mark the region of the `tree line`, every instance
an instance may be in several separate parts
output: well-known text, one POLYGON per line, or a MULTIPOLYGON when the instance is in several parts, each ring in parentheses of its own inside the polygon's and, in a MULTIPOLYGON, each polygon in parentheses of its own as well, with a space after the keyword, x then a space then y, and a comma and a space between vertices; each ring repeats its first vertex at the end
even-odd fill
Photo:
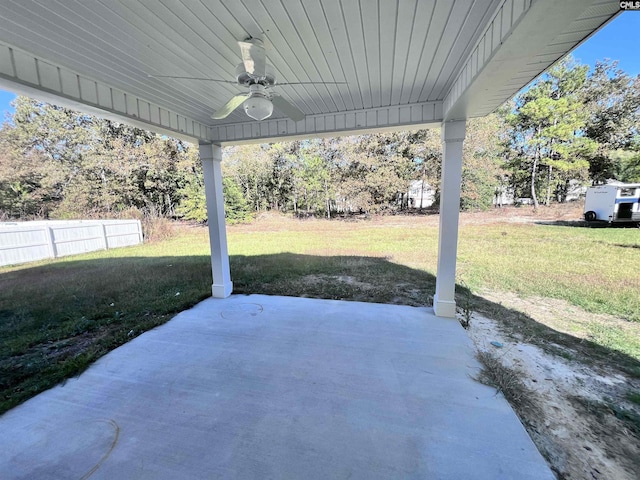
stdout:
POLYGON ((600 184, 612 180, 627 182, 640 182, 640 138, 638 134, 638 123, 640 119, 640 76, 633 78, 618 69, 616 62, 598 62, 591 73, 588 66, 578 64, 570 56, 552 68, 532 85, 501 109, 505 124, 505 168, 509 174, 508 182, 517 196, 530 197, 537 209, 541 199, 547 205, 553 200, 565 202, 571 183, 586 184, 600 184))
MULTIPOLYGON (((203 178, 196 147, 182 141, 18 96, 13 111, 0 128, 0 219, 112 217, 138 215, 206 220, 203 178)), ((497 194, 508 190, 514 198, 531 198, 535 206, 566 201, 570 186, 603 183, 611 179, 640 183, 640 138, 637 133, 640 107, 640 81, 617 69, 615 62, 600 62, 591 70, 567 57, 491 116, 468 120, 464 149, 461 209, 490 209, 497 194)), ((430 185, 437 206, 442 153, 439 128, 410 131, 227 147, 223 151, 225 205, 229 221, 248 219, 255 212, 270 210, 325 217, 351 213, 396 211, 414 207, 408 193, 412 185, 430 185)))

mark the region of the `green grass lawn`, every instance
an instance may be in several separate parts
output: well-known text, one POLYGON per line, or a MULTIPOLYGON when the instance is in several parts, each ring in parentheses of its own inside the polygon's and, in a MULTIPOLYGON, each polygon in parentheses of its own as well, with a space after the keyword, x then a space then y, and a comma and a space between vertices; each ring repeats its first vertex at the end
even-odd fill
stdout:
MULTIPOLYGON (((78 373, 103 354, 209 296, 211 283, 207 232, 205 228, 179 228, 175 237, 156 243, 0 269, 0 413, 68 377, 78 373)), ((233 280, 236 293, 261 293, 420 305, 428 305, 434 292, 438 229, 433 217, 387 217, 358 221, 295 220, 269 215, 251 224, 228 227, 228 239, 233 280)), ((459 278, 476 294, 484 290, 516 292, 520 295, 560 298, 594 313, 607 313, 626 319, 629 329, 589 321, 579 324, 585 334, 575 342, 599 352, 602 359, 617 355, 634 368, 640 358, 640 233, 637 229, 596 229, 533 224, 468 222, 460 227, 459 256, 459 278)), ((572 341, 571 326, 563 326, 564 336, 560 339, 557 325, 538 325, 521 315, 478 297, 473 297, 474 308, 559 343, 572 341)))
MULTIPOLYGON (((473 290, 486 289, 508 290, 523 295, 537 295, 563 299, 592 312, 613 314, 634 322, 640 322, 640 231, 634 228, 585 228, 530 224, 489 223, 477 225, 463 225, 459 230, 458 277, 473 290)), ((266 255, 286 252, 322 256, 346 255, 384 257, 395 263, 436 275, 438 227, 416 218, 392 217, 358 224, 320 221, 295 222, 295 228, 285 228, 281 219, 270 229, 266 225, 262 230, 252 226, 242 226, 231 229, 229 237, 230 253, 238 255, 266 255)))

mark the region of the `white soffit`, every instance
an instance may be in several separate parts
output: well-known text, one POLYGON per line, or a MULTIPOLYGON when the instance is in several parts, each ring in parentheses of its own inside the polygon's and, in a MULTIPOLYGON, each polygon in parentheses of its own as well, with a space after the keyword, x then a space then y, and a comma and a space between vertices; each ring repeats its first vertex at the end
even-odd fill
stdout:
POLYGON ((465 63, 444 101, 444 116, 447 121, 489 114, 530 82, 614 17, 620 11, 619 3, 606 0, 562 0, 540 0, 531 2, 523 0, 507 0, 496 13, 465 63))
POLYGON ((0 0, 0 85, 11 90, 189 138, 222 143, 293 136, 303 136, 435 124, 457 114, 472 116, 487 113, 612 16, 612 2, 595 1, 507 0, 224 0, 0 0), (296 123, 276 113, 269 120, 256 123, 239 110, 223 120, 211 120, 212 113, 244 88, 233 84, 181 79, 151 78, 147 75, 197 76, 233 80, 235 66, 241 61, 237 41, 252 35, 266 40, 268 62, 274 66, 278 82, 348 82, 344 85, 325 84, 280 86, 274 88, 308 116, 296 123))

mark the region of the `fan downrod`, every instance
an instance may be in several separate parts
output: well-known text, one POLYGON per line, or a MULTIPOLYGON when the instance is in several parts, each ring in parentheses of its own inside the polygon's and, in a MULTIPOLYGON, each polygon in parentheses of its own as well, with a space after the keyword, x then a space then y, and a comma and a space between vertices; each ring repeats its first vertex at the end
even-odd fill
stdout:
POLYGON ((255 84, 259 84, 268 87, 276 84, 275 72, 272 66, 268 64, 265 65, 265 76, 258 79, 249 74, 246 70, 244 63, 237 64, 235 71, 235 75, 237 83, 242 86, 248 87, 255 84))

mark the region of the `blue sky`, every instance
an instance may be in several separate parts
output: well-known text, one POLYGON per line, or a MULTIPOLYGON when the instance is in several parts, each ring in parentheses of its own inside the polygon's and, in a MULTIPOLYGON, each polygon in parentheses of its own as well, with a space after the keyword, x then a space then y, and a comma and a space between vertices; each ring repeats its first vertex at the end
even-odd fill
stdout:
POLYGON ((621 14, 588 39, 573 52, 573 56, 582 63, 594 66, 596 61, 607 58, 620 61, 618 67, 633 77, 640 74, 640 51, 637 44, 638 32, 640 28, 640 11, 629 11, 621 14))
MULTIPOLYGON (((637 12, 624 12, 587 40, 573 52, 574 57, 582 63, 594 66, 597 60, 603 60, 607 58, 620 61, 618 67, 633 77, 640 74, 640 50, 635 40, 640 29, 640 11, 637 12)), ((0 122, 4 119, 7 112, 12 110, 9 104, 16 96, 12 93, 0 90, 0 122)))

